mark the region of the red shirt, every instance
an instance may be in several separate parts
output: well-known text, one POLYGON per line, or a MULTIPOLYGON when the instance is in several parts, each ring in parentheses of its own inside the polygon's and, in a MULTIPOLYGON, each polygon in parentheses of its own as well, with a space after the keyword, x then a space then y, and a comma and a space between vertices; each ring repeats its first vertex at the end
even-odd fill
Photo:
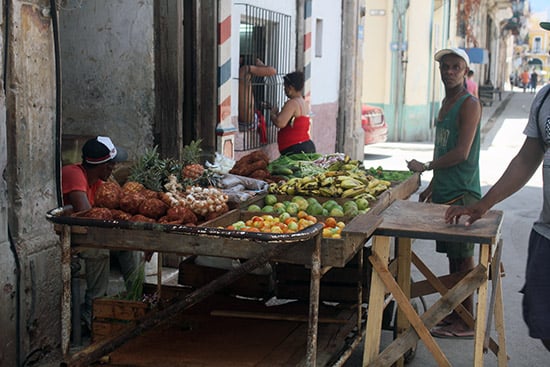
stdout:
POLYGON ((278 135, 278 147, 280 152, 286 149, 291 146, 310 140, 310 136, 309 132, 310 128, 310 120, 309 116, 299 116, 294 119, 293 127, 289 122, 284 128, 279 130, 278 135))
POLYGON ((86 172, 82 164, 73 164, 62 167, 62 189, 64 205, 71 205, 69 197, 69 193, 75 191, 81 191, 86 192, 90 205, 93 206, 94 202, 95 194, 98 188, 104 181, 99 180, 94 184, 90 186, 88 183, 86 172))

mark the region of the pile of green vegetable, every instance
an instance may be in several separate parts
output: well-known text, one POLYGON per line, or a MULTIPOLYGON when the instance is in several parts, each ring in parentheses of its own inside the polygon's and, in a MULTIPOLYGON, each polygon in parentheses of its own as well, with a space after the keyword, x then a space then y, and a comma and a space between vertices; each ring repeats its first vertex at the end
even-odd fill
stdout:
POLYGON ((412 171, 404 171, 384 170, 382 166, 375 167, 367 168, 367 173, 378 179, 385 180, 393 182, 401 182, 406 180, 414 174, 412 171))

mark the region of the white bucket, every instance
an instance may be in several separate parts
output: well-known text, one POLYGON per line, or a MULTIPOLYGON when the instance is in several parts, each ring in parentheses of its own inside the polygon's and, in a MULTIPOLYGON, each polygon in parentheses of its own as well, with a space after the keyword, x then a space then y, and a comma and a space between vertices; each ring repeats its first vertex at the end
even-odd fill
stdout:
POLYGON ((150 260, 151 261, 145 262, 145 275, 148 276, 156 275, 158 270, 158 254, 156 251, 152 256, 150 260))

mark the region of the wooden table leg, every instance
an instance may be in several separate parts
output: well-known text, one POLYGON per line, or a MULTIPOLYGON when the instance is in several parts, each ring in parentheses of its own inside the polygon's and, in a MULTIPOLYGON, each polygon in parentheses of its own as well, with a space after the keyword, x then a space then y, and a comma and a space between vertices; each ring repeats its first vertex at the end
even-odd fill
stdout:
POLYGON ((68 225, 63 225, 60 237, 61 245, 61 274, 63 289, 62 287, 61 304, 61 348, 63 355, 67 355, 69 349, 71 329, 71 227, 68 225))
MULTIPOLYGON (((379 275, 384 283, 384 284, 394 297, 399 307, 402 311, 404 315, 409 321, 418 335, 432 354, 439 366, 446 367, 450 367, 451 365, 439 346, 435 341, 428 330, 428 328, 423 322, 412 306, 408 297, 406 297, 393 277, 386 266, 376 254, 374 254, 369 257, 374 268, 379 275)), ((396 359, 402 359, 402 353, 396 359)))
MULTIPOLYGON (((380 277, 373 268, 371 279, 368 306, 367 320, 364 344, 363 366, 368 366, 370 362, 375 359, 379 352, 381 336, 382 320, 384 305, 385 287, 380 277)), ((376 236, 373 239, 372 254, 376 254, 383 261, 388 262, 390 246, 390 237, 376 236)))
MULTIPOLYGON (((427 280, 441 295, 445 295, 448 291, 446 287, 441 281, 422 261, 413 251, 412 253, 412 262, 421 273, 425 276, 427 280)), ((467 309, 460 303, 455 310, 458 314, 470 328, 474 329, 475 325, 475 321, 473 317, 467 309)), ((490 336, 488 348, 496 355, 498 355, 499 349, 499 345, 490 336)))
MULTIPOLYGON (((410 274, 411 270, 411 252, 412 240, 409 238, 396 238, 397 243, 395 247, 397 260, 397 282, 403 293, 410 300, 411 278, 410 274)), ((410 323, 406 316, 400 308, 397 309, 396 326, 396 332, 398 336, 402 334, 410 327, 410 323)), ((402 356, 397 363, 397 367, 404 367, 404 359, 402 356)))
MULTIPOLYGON (((483 366, 483 347, 485 336, 486 326, 487 298, 488 285, 486 281, 481 284, 478 290, 478 295, 476 311, 476 315, 474 347, 474 367, 483 366)), ((487 268, 487 277, 489 270, 489 261, 491 246, 490 244, 481 244, 480 247, 479 264, 487 268)))
MULTIPOLYGON (((497 332, 498 338, 498 344, 499 346, 497 355, 498 365, 500 367, 504 367, 508 366, 508 358, 506 348, 505 328, 504 319, 503 294, 502 296, 502 282, 499 282, 496 288, 496 298, 494 318, 495 318, 495 327, 497 332)), ((500 278, 500 269, 497 276, 500 278)), ((499 268, 501 264, 498 264, 499 268)))
POLYGON ((502 251, 502 239, 497 243, 495 252, 492 256, 490 269, 491 275, 491 295, 489 301, 487 316, 487 320, 486 331, 484 342, 484 352, 486 352, 488 348, 491 332, 492 323, 495 307, 497 292, 496 290, 500 283, 500 263, 502 251))
POLYGON ((357 329, 360 336, 362 328, 363 294, 364 270, 365 265, 363 260, 364 252, 364 247, 362 246, 358 252, 358 263, 357 268, 358 272, 357 293, 357 329))
MULTIPOLYGON (((487 281, 487 269, 481 265, 478 265, 444 295, 431 306, 420 318, 427 329, 433 327, 477 289, 482 283, 487 281)), ((390 366, 419 340, 419 335, 414 328, 411 328, 393 342, 369 363, 368 367, 385 367, 390 366)))
POLYGON ((320 285, 321 271, 321 242, 322 236, 320 235, 315 237, 314 249, 311 256, 310 290, 309 311, 309 320, 306 359, 306 366, 311 367, 316 366, 317 344, 318 322, 320 285))

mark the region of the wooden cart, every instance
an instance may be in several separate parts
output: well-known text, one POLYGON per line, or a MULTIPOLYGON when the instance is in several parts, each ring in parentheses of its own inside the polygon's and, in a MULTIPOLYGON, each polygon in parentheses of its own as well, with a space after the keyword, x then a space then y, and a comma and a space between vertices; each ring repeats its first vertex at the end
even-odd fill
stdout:
POLYGON ((212 327, 217 333, 222 325, 227 325, 228 335, 217 335, 221 345, 229 345, 232 340, 239 340, 234 334, 235 330, 244 329, 252 341, 259 339, 251 330, 266 330, 263 334, 280 335, 282 342, 272 350, 260 353, 262 342, 246 349, 257 357, 250 356, 237 345, 233 347, 232 360, 226 355, 217 355, 224 365, 242 365, 251 358, 255 358, 253 365, 342 365, 358 344, 364 331, 361 304, 363 300, 361 282, 358 283, 356 308, 335 312, 320 304, 320 279, 332 268, 343 268, 355 257, 360 263, 357 267, 360 279, 363 272, 362 262, 364 246, 383 219, 378 215, 395 200, 407 198, 419 188, 419 175, 415 174, 404 182, 393 185, 391 189, 381 194, 369 213, 358 216, 346 226, 342 239, 322 239, 321 234, 322 225, 318 224, 295 234, 273 234, 232 231, 211 227, 171 226, 147 223, 111 222, 93 221, 65 216, 62 208, 49 211, 47 219, 56 224, 61 237, 63 290, 62 307, 62 348, 67 366, 85 366, 109 353, 113 356, 120 351, 127 356, 139 356, 135 362, 124 360, 125 365, 158 366, 211 365, 191 355, 203 349, 202 357, 208 359, 218 347, 212 343, 212 334, 206 343, 193 344, 194 336, 184 341, 181 334, 182 325, 192 325, 197 320, 212 327), (93 344, 77 353, 69 355, 70 315, 70 265, 71 251, 77 247, 146 251, 187 255, 200 255, 247 259, 240 267, 229 271, 201 288, 180 296, 178 300, 162 309, 150 312, 140 319, 135 327, 130 327, 110 337, 93 344), (245 319, 244 323, 251 331, 234 323, 251 315, 242 313, 243 302, 227 303, 214 294, 267 262, 301 265, 308 269, 310 276, 308 300, 305 311, 294 305, 281 305, 274 313, 256 304, 252 306, 253 317, 245 319), (154 346, 159 346, 160 332, 179 325, 179 337, 171 336, 172 344, 163 346, 181 354, 168 362, 168 352, 153 348, 155 356, 145 353, 144 343, 155 341, 154 346), (217 320, 208 322, 204 321, 204 309, 217 320), (225 306, 213 308, 226 314, 213 313, 212 304, 225 306), (323 342, 323 351, 318 350, 319 339, 323 342), (353 329, 356 337, 347 339, 353 329), (267 324, 276 329, 266 329, 267 324), (226 316, 225 323, 220 320, 226 316))

